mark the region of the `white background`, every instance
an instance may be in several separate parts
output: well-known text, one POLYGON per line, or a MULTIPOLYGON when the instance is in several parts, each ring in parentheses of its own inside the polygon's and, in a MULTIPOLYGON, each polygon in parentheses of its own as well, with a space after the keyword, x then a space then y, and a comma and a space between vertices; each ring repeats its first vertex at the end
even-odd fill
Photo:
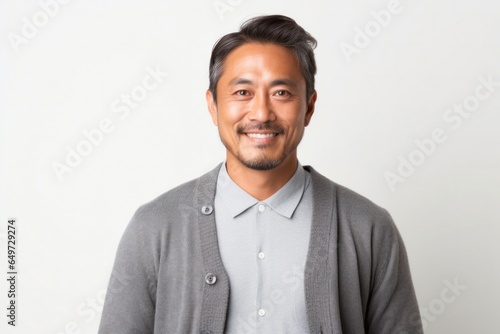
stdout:
MULTIPOLYGON (((317 109, 299 150, 300 163, 313 165, 323 175, 364 195, 391 212, 406 243, 418 300, 423 311, 426 333, 499 333, 500 231, 500 142, 499 127, 500 89, 498 85, 460 122, 443 119, 455 104, 472 103, 481 79, 500 82, 500 7, 496 1, 476 0, 400 1, 397 14, 382 28, 371 13, 386 9, 389 1, 278 1, 251 0, 191 1, 68 1, 51 8, 53 16, 43 15, 42 1, 0 1, 0 70, 1 266, 6 274, 6 220, 12 216, 18 220, 18 327, 12 328, 6 324, 7 287, 5 278, 0 283, 1 333, 95 333, 98 327, 104 293, 120 237, 137 207, 179 184, 203 174, 224 159, 224 150, 205 107, 204 93, 208 85, 208 63, 212 45, 222 35, 236 30, 243 21, 255 15, 281 13, 292 17, 318 40, 317 109), (78 165, 58 178, 53 168, 55 162, 66 164, 67 148, 75 149, 85 138, 81 131, 95 129, 103 119, 109 119, 114 127, 78 165), (148 68, 170 73, 127 116, 113 111, 112 105, 141 85, 148 68), (401 157, 419 164, 391 189, 384 174, 397 173, 401 157), (419 154, 416 142, 428 140, 439 127, 447 138, 427 155, 419 154), (371 29, 368 46, 360 44, 359 30, 371 29), (358 52, 346 57, 340 45, 357 45, 358 52), (463 288, 454 294, 444 282, 457 282, 463 288), (27 21, 38 25, 30 37, 27 21), (227 4, 224 13, 215 9, 214 4, 227 4)), ((489 90, 478 88, 483 95, 489 90)))

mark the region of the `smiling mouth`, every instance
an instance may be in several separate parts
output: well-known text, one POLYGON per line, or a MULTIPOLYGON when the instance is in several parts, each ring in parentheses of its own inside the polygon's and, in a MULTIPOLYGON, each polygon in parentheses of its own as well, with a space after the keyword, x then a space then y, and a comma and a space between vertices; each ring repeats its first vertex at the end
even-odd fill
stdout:
POLYGON ((274 139, 285 132, 282 126, 272 123, 253 123, 245 126, 239 125, 236 132, 240 135, 245 135, 251 141, 255 143, 262 144, 269 144, 274 141, 274 139))
POLYGON ((253 138, 261 139, 270 138, 274 137, 278 135, 278 133, 246 133, 247 136, 253 138))

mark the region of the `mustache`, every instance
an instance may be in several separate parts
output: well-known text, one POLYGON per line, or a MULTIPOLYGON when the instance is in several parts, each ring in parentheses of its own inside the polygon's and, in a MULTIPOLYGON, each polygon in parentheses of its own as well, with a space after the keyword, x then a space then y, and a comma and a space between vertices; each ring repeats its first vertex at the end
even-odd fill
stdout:
POLYGON ((263 123, 259 122, 260 123, 255 123, 244 125, 239 125, 237 128, 237 132, 238 134, 242 134, 256 130, 262 131, 265 130, 273 132, 280 134, 284 133, 284 128, 274 123, 266 122, 263 123))

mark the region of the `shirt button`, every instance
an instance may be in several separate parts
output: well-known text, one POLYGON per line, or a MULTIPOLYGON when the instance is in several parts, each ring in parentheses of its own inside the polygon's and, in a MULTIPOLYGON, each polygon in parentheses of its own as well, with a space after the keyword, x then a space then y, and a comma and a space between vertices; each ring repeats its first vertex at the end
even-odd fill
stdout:
POLYGON ((207 273, 205 277, 205 280, 207 284, 211 285, 215 284, 215 283, 217 279, 215 274, 211 273, 207 273))
POLYGON ((258 209, 260 212, 264 212, 265 210, 265 205, 261 205, 263 204, 259 205, 258 209))
POLYGON ((258 256, 260 259, 264 259, 265 257, 265 253, 261 252, 260 253, 259 251, 258 256))
POLYGON ((204 215, 210 215, 212 213, 213 209, 213 207, 209 205, 204 205, 206 206, 203 206, 201 210, 204 215))
POLYGON ((264 309, 259 309, 258 311, 258 315, 262 317, 265 316, 266 312, 264 309))

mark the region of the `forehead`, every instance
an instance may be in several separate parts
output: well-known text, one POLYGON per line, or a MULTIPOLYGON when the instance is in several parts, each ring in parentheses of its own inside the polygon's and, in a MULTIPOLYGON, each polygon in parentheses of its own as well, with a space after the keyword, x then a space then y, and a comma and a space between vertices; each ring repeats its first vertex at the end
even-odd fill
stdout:
POLYGON ((299 63, 296 56, 292 50, 277 44, 267 43, 260 43, 252 42, 241 45, 230 52, 224 62, 224 69, 220 79, 225 82, 230 81, 236 77, 243 76, 257 76, 260 78, 267 78, 284 77, 298 81, 305 81, 302 75, 299 63))

